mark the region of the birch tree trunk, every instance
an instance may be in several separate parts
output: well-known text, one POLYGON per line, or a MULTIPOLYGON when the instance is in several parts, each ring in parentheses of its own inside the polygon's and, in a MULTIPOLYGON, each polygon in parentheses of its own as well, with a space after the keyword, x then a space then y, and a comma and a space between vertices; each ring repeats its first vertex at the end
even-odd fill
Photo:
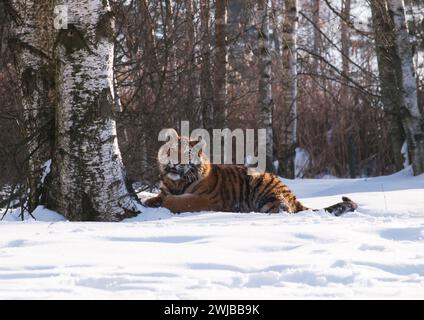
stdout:
POLYGON ((413 54, 406 22, 403 0, 388 0, 389 7, 393 20, 394 24, 395 40, 397 52, 401 63, 402 79, 402 100, 401 117, 407 141, 414 174, 418 175, 424 172, 424 124, 422 116, 418 107, 417 87, 413 62, 413 54))
POLYGON ((396 47, 394 39, 393 26, 385 1, 370 1, 373 23, 374 34, 377 58, 381 91, 381 97, 384 108, 385 116, 393 154, 395 169, 402 170, 404 160, 401 153, 402 146, 405 140, 405 136, 401 120, 400 113, 402 105, 402 92, 401 94, 402 81, 400 61, 396 51, 396 47))
POLYGON ((283 89, 284 104, 282 110, 284 116, 285 122, 281 127, 281 138, 282 144, 279 148, 279 174, 288 178, 295 178, 294 164, 295 156, 295 151, 297 143, 297 40, 298 18, 298 5, 297 0, 287 0, 285 3, 283 29, 283 68, 284 72, 283 89))
POLYGON ((215 72, 214 83, 214 100, 213 119, 215 128, 222 128, 226 126, 227 118, 226 120, 227 114, 227 45, 226 41, 227 37, 227 0, 216 0, 215 15, 215 72))
POLYGON ((51 146, 51 138, 53 119, 54 71, 52 63, 52 53, 54 41, 53 15, 54 7, 54 0, 15 0, 11 3, 18 16, 12 47, 16 55, 17 69, 20 78, 21 96, 24 113, 27 148, 29 157, 28 164, 28 179, 29 194, 28 209, 31 213, 39 204, 42 191, 41 178, 41 172, 43 163, 50 158, 51 146))
POLYGON ((113 106, 113 77, 114 21, 109 2, 104 0, 68 0, 68 29, 60 29, 57 41, 57 64, 58 104, 56 108, 56 137, 52 173, 52 186, 49 196, 48 206, 64 215, 67 219, 77 221, 117 221, 135 214, 137 210, 134 201, 128 191, 120 152, 118 147, 115 118, 113 106))
POLYGON ((273 47, 273 50, 278 58, 281 58, 282 54, 282 50, 281 46, 282 42, 281 32, 282 28, 282 22, 279 15, 283 12, 284 3, 283 5, 284 0, 271 0, 271 5, 269 14, 270 18, 270 30, 272 30, 272 37, 270 37, 270 43, 273 47))
POLYGON ((259 58, 258 65, 259 77, 258 102, 262 127, 266 129, 266 166, 268 172, 274 172, 273 161, 273 156, 274 152, 273 147, 273 139, 272 116, 273 108, 271 74, 271 57, 269 47, 269 29, 268 0, 260 0, 257 5, 258 33, 258 48, 259 58))
POLYGON ((202 37, 200 40, 201 52, 201 57, 202 61, 201 66, 201 85, 200 90, 202 107, 202 116, 203 128, 207 129, 210 132, 212 132, 213 124, 213 91, 211 79, 212 74, 211 71, 210 32, 209 24, 210 14, 210 7, 209 0, 202 0, 200 3, 200 20, 201 24, 200 28, 202 37))

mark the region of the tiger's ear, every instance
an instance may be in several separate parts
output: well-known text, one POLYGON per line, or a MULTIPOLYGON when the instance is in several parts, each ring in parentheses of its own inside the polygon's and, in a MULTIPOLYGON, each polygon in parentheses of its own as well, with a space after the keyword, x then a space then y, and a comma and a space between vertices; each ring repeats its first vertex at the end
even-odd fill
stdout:
POLYGON ((190 140, 189 143, 190 147, 194 147, 196 145, 201 141, 198 140, 190 140))
POLYGON ((206 140, 202 138, 202 139, 191 140, 189 141, 190 147, 194 147, 194 146, 198 145, 198 147, 203 148, 205 148, 207 143, 206 144, 206 140))
POLYGON ((198 156, 200 156, 203 152, 203 151, 206 146, 206 141, 203 139, 197 140, 190 140, 189 143, 190 147, 192 148, 196 147, 196 150, 198 150, 198 156))

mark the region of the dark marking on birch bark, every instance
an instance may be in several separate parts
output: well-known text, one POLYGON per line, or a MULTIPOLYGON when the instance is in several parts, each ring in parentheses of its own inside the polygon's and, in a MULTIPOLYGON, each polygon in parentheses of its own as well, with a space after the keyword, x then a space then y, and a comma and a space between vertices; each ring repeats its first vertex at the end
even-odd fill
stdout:
POLYGON ((84 221, 94 221, 98 220, 99 214, 94 208, 92 203, 91 201, 91 197, 84 192, 82 192, 81 202, 82 213, 81 220, 84 221))
POLYGON ((96 40, 98 41, 105 37, 107 39, 111 41, 115 38, 114 37, 115 33, 112 25, 114 17, 113 13, 109 11, 102 15, 101 16, 96 26, 96 40))
POLYGON ((36 81, 35 70, 31 67, 29 67, 24 69, 21 76, 22 85, 22 89, 24 93, 25 96, 30 97, 31 97, 34 92, 36 88, 36 81))
POLYGON ((56 45, 58 44, 62 45, 65 49, 67 55, 71 55, 75 52, 81 50, 85 48, 90 52, 92 52, 84 37, 84 34, 79 30, 78 30, 76 26, 72 24, 68 24, 68 29, 62 29, 60 30, 57 38, 56 45))

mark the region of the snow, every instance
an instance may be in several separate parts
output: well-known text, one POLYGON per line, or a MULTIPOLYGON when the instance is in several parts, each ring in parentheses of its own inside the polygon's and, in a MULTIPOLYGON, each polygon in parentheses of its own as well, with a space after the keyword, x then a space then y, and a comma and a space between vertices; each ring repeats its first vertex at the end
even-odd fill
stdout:
POLYGON ((408 167, 410 164, 409 160, 408 147, 408 146, 406 139, 402 146, 401 151, 402 156, 404 160, 403 166, 406 167, 408 167))
POLYGON ((42 171, 41 178, 41 183, 45 183, 44 182, 46 178, 50 173, 51 171, 51 167, 52 161, 53 160, 49 159, 41 166, 41 173, 42 171))
POLYGON ((295 166, 295 177, 300 178, 304 176, 305 171, 308 167, 310 164, 310 157, 309 153, 304 149, 299 147, 295 149, 295 162, 294 160, 295 166))
MULTIPOLYGON (((60 299, 64 298, 77 299, 277 299, 318 298, 322 299, 401 298, 424 299, 424 175, 414 178, 408 168, 392 176, 361 179, 305 179, 286 182, 307 206, 318 208, 333 204, 345 194, 359 203, 359 211, 335 218, 322 212, 303 212, 296 215, 280 214, 274 215, 207 212, 172 215, 165 209, 144 209, 145 213, 120 223, 76 223, 64 221, 60 215, 41 207, 34 213, 37 220, 18 221, 17 213, 7 216, 7 221, 0 223, 0 299, 60 299)), ((140 196, 145 198, 152 195, 143 191, 140 196)))

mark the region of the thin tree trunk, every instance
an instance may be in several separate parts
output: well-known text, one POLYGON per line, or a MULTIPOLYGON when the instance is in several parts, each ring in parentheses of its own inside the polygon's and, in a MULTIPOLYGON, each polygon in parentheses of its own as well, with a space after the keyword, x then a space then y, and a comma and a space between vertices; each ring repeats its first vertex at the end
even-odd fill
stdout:
POLYGON ((297 0, 287 0, 285 3, 283 29, 283 64, 284 76, 283 83, 283 94, 284 100, 283 111, 285 122, 281 127, 282 133, 281 139, 282 143, 279 149, 279 174, 288 178, 295 178, 294 162, 295 158, 295 151, 297 143, 297 51, 298 8, 297 5, 297 0))
POLYGON ((394 165, 396 170, 402 170, 404 160, 401 153, 402 146, 405 140, 405 136, 400 116, 400 112, 402 104, 401 84, 401 70, 400 61, 397 53, 394 39, 392 22, 386 6, 385 1, 370 1, 373 23, 376 50, 378 65, 381 90, 381 98, 384 106, 385 118, 387 126, 394 158, 394 165))
POLYGON ((284 8, 283 0, 271 0, 271 10, 269 14, 270 18, 270 27, 272 31, 272 39, 270 36, 270 44, 273 44, 274 48, 274 52, 276 53, 277 57, 281 57, 282 55, 282 50, 281 46, 282 42, 281 33, 282 27, 281 29, 280 13, 283 12, 283 6, 284 8))
MULTIPOLYGON (((177 52, 179 43, 177 32, 178 23, 174 18, 174 9, 177 9, 175 15, 179 15, 176 1, 168 0, 159 1, 161 9, 162 22, 163 42, 165 49, 164 56, 166 59, 166 63, 165 72, 162 73, 162 78, 163 82, 161 88, 162 91, 167 87, 179 89, 180 91, 181 85, 179 78, 177 52)), ((178 130, 181 122, 184 118, 184 112, 179 112, 175 113, 171 113, 170 116, 171 122, 178 130)), ((176 106, 175 95, 171 95, 163 94, 163 105, 168 106, 176 106)), ((157 98, 162 99, 160 95, 164 91, 158 93, 157 98)))
POLYGON ((245 13, 243 0, 230 0, 228 3, 228 16, 227 27, 228 49, 228 81, 230 86, 237 85, 240 79, 241 70, 245 67, 243 54, 244 52, 243 37, 242 39, 244 23, 243 25, 243 13, 245 13))
POLYGON ((200 41, 202 62, 201 65, 201 93, 202 112, 202 116, 203 128, 204 128, 211 132, 213 125, 213 91, 211 79, 211 66, 210 37, 209 21, 210 17, 210 9, 209 0, 202 0, 200 3, 200 7, 201 33, 202 37, 200 41))
POLYGON ((169 66, 170 71, 171 70, 173 77, 173 85, 178 85, 177 59, 176 52, 175 29, 174 22, 173 1, 169 0, 165 0, 165 25, 166 31, 164 39, 168 50, 169 66))
POLYGON ((49 207, 63 214, 68 220, 117 221, 136 213, 136 207, 126 185, 126 178, 117 140, 115 117, 113 109, 113 79, 114 21, 109 2, 104 0, 68 0, 68 28, 60 30, 57 42, 57 62, 58 104, 56 108, 56 138, 52 171, 52 185, 48 203, 49 207))
POLYGON ((227 0, 216 0, 215 13, 215 65, 214 88, 214 102, 213 119, 215 128, 222 128, 226 126, 227 122, 227 42, 227 0))
POLYGON ((15 34, 13 50, 16 54, 17 67, 21 85, 21 94, 24 113, 27 147, 29 157, 28 168, 28 179, 29 194, 28 209, 31 213, 40 202, 42 190, 41 171, 43 163, 50 158, 51 146, 51 137, 53 116, 54 69, 52 63, 52 53, 54 41, 53 13, 54 7, 54 0, 15 0, 12 4, 18 15, 18 24, 15 28, 15 34))
POLYGON ((145 46, 146 54, 145 56, 148 60, 144 65, 150 68, 146 71, 150 76, 153 83, 155 82, 154 76, 155 72, 153 71, 157 68, 159 63, 156 52, 156 43, 155 30, 155 26, 153 21, 149 9, 149 4, 148 0, 140 0, 139 3, 141 12, 144 22, 146 30, 145 31, 146 38, 145 41, 145 46))
POLYGON ((342 70, 344 74, 349 75, 350 68, 349 65, 350 46, 351 48, 350 38, 349 25, 345 22, 350 20, 351 0, 342 0, 342 9, 341 16, 342 14, 341 29, 341 43, 342 49, 341 47, 342 55, 342 70))
POLYGON ((186 84, 187 91, 185 107, 185 120, 189 120, 195 128, 197 127, 199 122, 198 106, 200 91, 198 76, 196 65, 196 40, 195 25, 194 27, 195 20, 193 6, 193 0, 185 0, 186 16, 186 41, 185 46, 187 66, 185 74, 186 74, 186 84))
MULTIPOLYGON (((352 46, 350 36, 350 25, 346 22, 350 21, 351 4, 351 0, 342 0, 341 23, 341 50, 342 68, 342 72, 345 76, 350 78, 350 49, 352 46)), ((356 144, 354 139, 356 127, 349 125, 347 127, 347 140, 341 145, 347 146, 348 168, 350 177, 354 179, 357 175, 356 165, 356 155, 357 157, 356 144)), ((343 80, 341 84, 340 97, 340 101, 341 105, 350 108, 354 108, 355 106, 352 102, 352 96, 350 95, 350 91, 348 87, 349 84, 347 80, 343 80)), ((350 124, 349 113, 344 117, 348 116, 346 120, 350 124)))
POLYGON ((261 126, 266 129, 266 163, 267 171, 271 172, 274 171, 273 162, 273 139, 272 116, 273 107, 271 75, 271 57, 269 47, 269 13, 267 0, 260 0, 257 5, 258 33, 258 51, 259 57, 258 65, 259 77, 258 100, 258 104, 261 117, 261 126))
POLYGON ((4 54, 8 47, 7 43, 9 39, 12 29, 12 17, 13 13, 15 10, 11 4, 7 2, 2 0, 1 2, 0 0, 0 55, 4 54))
POLYGON ((414 174, 416 175, 424 173, 424 124, 422 116, 418 107, 417 87, 413 62, 413 54, 406 22, 403 0, 388 0, 389 9, 394 23, 395 40, 397 52, 401 63, 402 79, 402 100, 401 117, 407 141, 414 174))
MULTIPOLYGON (((320 56, 322 47, 321 35, 320 30, 321 26, 320 11, 320 1, 323 1, 321 0, 312 0, 312 20, 314 25, 313 28, 313 49, 314 53, 317 57, 320 56)), ((312 69, 314 73, 318 74, 319 72, 319 62, 317 58, 314 58, 312 64, 312 69)))

